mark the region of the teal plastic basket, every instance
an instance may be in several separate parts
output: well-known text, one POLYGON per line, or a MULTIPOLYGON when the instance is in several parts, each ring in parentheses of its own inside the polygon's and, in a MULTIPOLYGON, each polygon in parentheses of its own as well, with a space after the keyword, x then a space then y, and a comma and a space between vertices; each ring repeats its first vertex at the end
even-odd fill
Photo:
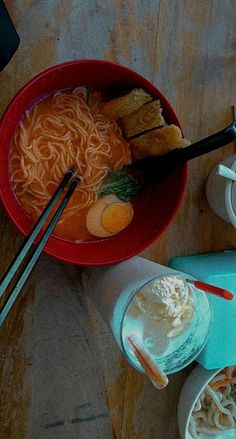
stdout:
POLYGON ((207 369, 213 369, 236 365, 236 250, 224 251, 225 252, 203 254, 188 256, 175 257, 170 260, 169 265, 173 269, 181 271, 191 275, 195 278, 228 290, 232 292, 235 296, 233 300, 229 301, 210 294, 208 296, 210 302, 213 310, 213 320, 208 340, 206 346, 196 360, 200 364, 207 369))

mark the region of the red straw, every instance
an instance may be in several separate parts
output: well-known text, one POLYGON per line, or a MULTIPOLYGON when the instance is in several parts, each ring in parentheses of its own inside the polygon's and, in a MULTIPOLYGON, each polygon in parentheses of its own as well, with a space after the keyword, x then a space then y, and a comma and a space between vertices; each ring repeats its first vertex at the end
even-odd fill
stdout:
POLYGON ((234 295, 229 291, 204 282, 198 280, 194 281, 189 279, 187 279, 187 283, 191 283, 192 284, 197 288, 207 293, 210 293, 225 299, 228 300, 232 300, 234 297, 234 295))
POLYGON ((142 342, 133 334, 127 337, 127 338, 132 347, 135 354, 140 363, 143 367, 152 383, 157 389, 162 389, 167 386, 169 382, 167 377, 158 364, 154 361, 149 353, 145 349, 142 342))

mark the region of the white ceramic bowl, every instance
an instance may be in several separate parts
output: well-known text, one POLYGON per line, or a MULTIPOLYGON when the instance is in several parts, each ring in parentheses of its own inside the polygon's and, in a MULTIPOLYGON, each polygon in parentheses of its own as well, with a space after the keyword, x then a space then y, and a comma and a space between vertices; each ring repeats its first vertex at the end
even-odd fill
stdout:
MULTIPOLYGON (((197 400, 206 386, 214 377, 222 369, 206 370, 202 366, 198 365, 189 375, 186 380, 182 389, 180 396, 178 407, 178 423, 181 439, 193 439, 191 434, 188 431, 191 414, 195 404, 197 400)), ((236 439, 236 428, 224 431, 214 435, 199 435, 199 439, 236 439)))
MULTIPOLYGON (((220 217, 224 220, 232 224, 236 229, 236 183, 231 180, 218 175, 217 171, 218 165, 212 169, 212 170, 208 177, 206 185, 206 197, 209 205, 214 212, 220 217)), ((231 170, 236 171, 236 155, 232 155, 220 163, 230 168, 231 170)))

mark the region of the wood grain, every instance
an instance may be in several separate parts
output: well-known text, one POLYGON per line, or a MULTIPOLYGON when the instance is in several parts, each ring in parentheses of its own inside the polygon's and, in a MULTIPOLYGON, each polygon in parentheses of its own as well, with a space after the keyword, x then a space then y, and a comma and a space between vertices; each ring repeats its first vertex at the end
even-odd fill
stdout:
MULTIPOLYGON (((171 377, 169 388, 158 393, 144 376, 133 370, 121 355, 110 333, 91 302, 81 293, 79 268, 65 265, 43 256, 25 288, 1 334, 0 391, 0 439, 91 439, 174 439, 178 437, 176 412, 180 389, 190 368, 171 377)), ((158 86, 171 102, 179 117, 186 135, 194 141, 223 128, 233 119, 231 107, 235 102, 235 40, 233 19, 236 11, 235 0, 200 0, 196 2, 188 0, 118 0, 83 0, 5 0, 21 39, 20 47, 9 64, 0 75, 0 115, 20 87, 37 73, 54 64, 68 60, 86 58, 107 59, 122 63, 141 73, 158 86)), ((175 219, 161 239, 143 253, 146 258, 166 264, 171 256, 235 248, 236 238, 234 229, 213 214, 207 204, 204 193, 205 182, 208 174, 215 164, 235 151, 235 145, 231 145, 189 164, 188 182, 183 202, 175 219)), ((23 240, 0 208, 0 236, 1 248, 0 273, 4 271, 23 240)))

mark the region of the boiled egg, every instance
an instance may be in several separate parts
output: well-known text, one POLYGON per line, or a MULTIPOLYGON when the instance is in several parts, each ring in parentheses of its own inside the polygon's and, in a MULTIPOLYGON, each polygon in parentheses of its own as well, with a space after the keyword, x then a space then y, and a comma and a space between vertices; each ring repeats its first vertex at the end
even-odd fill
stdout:
POLYGON ((86 221, 86 227, 90 234, 97 237, 108 237, 116 234, 127 227, 132 220, 134 212, 131 203, 120 200, 117 196, 113 194, 109 194, 102 197, 98 199, 96 203, 90 208, 87 214, 86 221))

